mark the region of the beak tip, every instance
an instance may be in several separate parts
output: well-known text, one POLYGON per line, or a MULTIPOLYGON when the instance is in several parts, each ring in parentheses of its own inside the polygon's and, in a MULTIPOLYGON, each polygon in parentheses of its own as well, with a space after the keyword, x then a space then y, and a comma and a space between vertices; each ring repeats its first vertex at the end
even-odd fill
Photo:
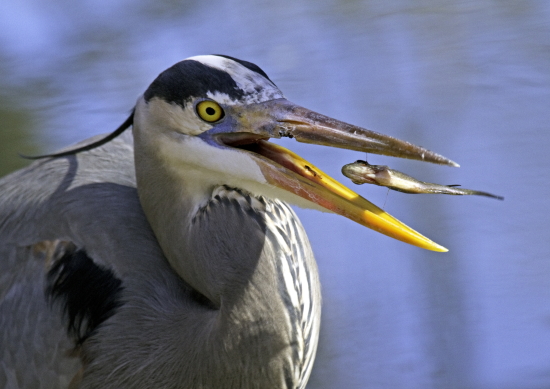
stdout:
MULTIPOLYGON (((460 167, 460 164, 457 163, 441 155, 437 154, 436 153, 436 157, 432 159, 426 159, 427 162, 430 162, 438 164, 446 165, 452 167, 460 167)), ((422 160, 425 160, 423 155, 422 160)))
POLYGON ((442 246, 438 245, 437 244, 437 249, 432 250, 434 251, 441 252, 447 252, 450 251, 446 248, 442 246))
POLYGON ((448 252, 449 250, 445 247, 440 245, 426 237, 411 229, 412 234, 404 236, 394 236, 390 235, 391 237, 417 247, 431 251, 438 252, 448 252))
POLYGON ((438 244, 432 241, 430 241, 429 244, 422 247, 431 251, 440 252, 448 252, 449 250, 445 247, 438 244))

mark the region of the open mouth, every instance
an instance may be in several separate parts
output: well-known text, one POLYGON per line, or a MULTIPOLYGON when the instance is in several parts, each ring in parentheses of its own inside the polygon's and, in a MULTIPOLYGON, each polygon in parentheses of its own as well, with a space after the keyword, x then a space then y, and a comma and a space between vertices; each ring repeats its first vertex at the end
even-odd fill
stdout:
POLYGON ((269 137, 262 136, 248 133, 232 133, 228 134, 221 134, 216 137, 218 141, 227 146, 235 148, 249 152, 265 158, 309 180, 319 184, 323 183, 323 177, 328 176, 310 163, 284 147, 280 146, 269 141, 269 137))
POLYGON ((227 133, 217 134, 215 137, 218 142, 226 146, 242 149, 254 152, 254 150, 249 150, 250 148, 254 148, 254 144, 262 140, 268 141, 270 138, 264 135, 259 135, 251 133, 243 132, 236 132, 234 133, 227 133))
POLYGON ((420 234, 331 177, 306 160, 291 151, 267 140, 271 138, 293 137, 297 142, 340 148, 454 166, 459 166, 452 161, 436 153, 402 140, 345 123, 296 105, 284 99, 276 99, 240 107, 231 107, 233 117, 237 118, 239 132, 230 131, 214 135, 217 142, 221 145, 240 150, 252 158, 260 170, 267 184, 298 196, 331 212, 338 214, 376 231, 401 241, 430 250, 444 252, 448 250, 420 234))
POLYGON ((217 141, 226 146, 235 148, 248 152, 258 165, 268 183, 274 186, 295 194, 324 208, 329 211, 336 213, 383 234, 416 246, 435 251, 443 252, 447 250, 399 221, 389 214, 337 181, 309 162, 291 151, 274 143, 268 141, 269 136, 246 133, 231 133, 216 135, 217 141))

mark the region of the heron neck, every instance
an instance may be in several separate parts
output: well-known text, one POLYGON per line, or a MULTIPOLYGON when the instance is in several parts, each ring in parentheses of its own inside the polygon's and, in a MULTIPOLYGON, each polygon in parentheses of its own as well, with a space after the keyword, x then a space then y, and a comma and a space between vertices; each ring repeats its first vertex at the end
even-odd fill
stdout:
POLYGON ((256 211, 249 212, 244 208, 234 208, 235 204, 245 206, 244 202, 231 202, 231 195, 219 190, 220 186, 217 182, 223 182, 223 177, 215 177, 215 173, 204 171, 194 166, 174 166, 162 160, 154 148, 154 144, 145 142, 137 136, 135 140, 135 153, 136 175, 139 198, 147 218, 170 265, 186 283, 210 300, 215 306, 220 307, 222 302, 236 297, 237 283, 245 283, 250 275, 246 272, 257 267, 252 261, 257 260, 264 243, 263 239, 256 240, 251 244, 250 236, 264 237, 265 226, 261 226, 261 214, 263 205, 255 199, 256 211))
POLYGON ((136 173, 139 197, 147 217, 164 253, 172 267, 184 281, 214 304, 217 309, 208 318, 209 334, 212 347, 221 347, 236 358, 245 359, 264 354, 265 366, 284 350, 292 355, 289 359, 297 377, 308 377, 311 365, 305 362, 312 360, 316 348, 320 318, 320 288, 316 266, 307 237, 298 219, 288 205, 279 201, 255 196, 240 189, 212 184, 204 179, 205 174, 191 167, 175 170, 165 166, 155 153, 136 144, 136 173))

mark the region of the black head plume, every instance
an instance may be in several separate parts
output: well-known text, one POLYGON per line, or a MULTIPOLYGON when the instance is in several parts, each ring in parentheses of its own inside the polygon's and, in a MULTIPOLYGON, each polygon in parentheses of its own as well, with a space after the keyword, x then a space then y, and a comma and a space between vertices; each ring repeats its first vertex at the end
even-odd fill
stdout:
POLYGON ((40 155, 36 156, 30 156, 19 154, 22 158, 33 160, 42 159, 52 157, 61 157, 70 155, 74 155, 81 152, 91 150, 101 146, 110 141, 118 136, 128 128, 133 125, 134 114, 135 112, 135 107, 128 118, 114 131, 103 138, 97 141, 87 145, 77 148, 57 153, 40 155))

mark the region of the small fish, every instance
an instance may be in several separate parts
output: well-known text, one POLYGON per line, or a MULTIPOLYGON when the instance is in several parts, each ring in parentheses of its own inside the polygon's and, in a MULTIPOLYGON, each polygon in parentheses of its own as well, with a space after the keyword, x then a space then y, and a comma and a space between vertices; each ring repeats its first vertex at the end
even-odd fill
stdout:
POLYGON ((480 191, 458 188, 454 185, 441 185, 433 183, 422 182, 412 177, 383 165, 370 165, 367 161, 358 160, 358 161, 342 166, 342 173, 356 184, 363 184, 367 183, 387 187, 390 189, 406 193, 427 193, 438 194, 461 195, 481 195, 501 200, 505 199, 503 197, 480 191))

